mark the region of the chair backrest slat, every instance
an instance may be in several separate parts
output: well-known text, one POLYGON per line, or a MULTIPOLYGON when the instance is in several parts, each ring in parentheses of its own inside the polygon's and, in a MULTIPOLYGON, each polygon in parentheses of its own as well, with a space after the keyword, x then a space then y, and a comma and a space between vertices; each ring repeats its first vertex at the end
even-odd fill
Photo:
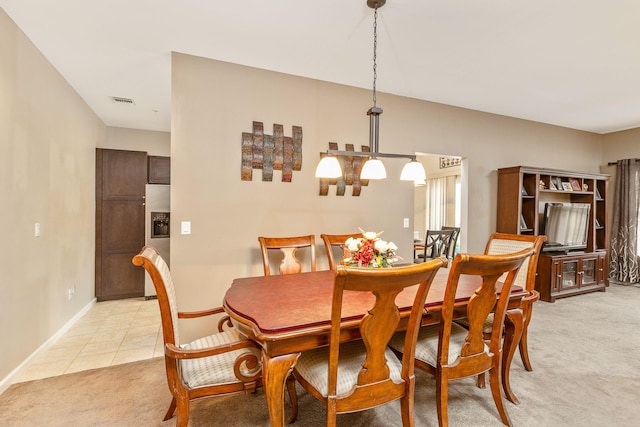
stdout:
POLYGON ((474 372, 478 367, 484 365, 488 368, 491 362, 490 357, 485 351, 485 342, 483 334, 483 326, 490 313, 494 311, 494 318, 490 344, 490 349, 493 354, 499 354, 501 347, 504 318, 512 287, 515 278, 524 261, 534 253, 534 248, 528 248, 515 253, 496 255, 482 255, 458 254, 454 259, 451 267, 443 304, 438 357, 440 365, 447 366, 452 362, 449 357, 449 347, 455 307, 456 290, 461 276, 466 275, 480 276, 482 281, 467 305, 468 331, 460 356, 465 356, 455 361, 458 365, 457 370, 464 370, 465 365, 473 366, 470 372, 474 372), (501 287, 499 297, 496 289, 497 283, 506 272, 507 274, 501 287))
POLYGON ((258 237, 262 255, 265 276, 271 275, 271 270, 269 254, 269 250, 280 250, 283 255, 279 268, 279 274, 291 274, 303 272, 302 264, 296 256, 296 250, 302 248, 309 248, 309 271, 316 271, 315 244, 315 239, 314 235, 306 235, 308 236, 284 237, 258 237))
POLYGON ((415 348, 418 330, 424 309, 425 300, 432 281, 440 267, 446 264, 446 259, 442 257, 429 262, 408 266, 389 268, 362 268, 337 266, 332 305, 328 393, 335 396, 338 382, 338 360, 340 348, 342 308, 342 303, 345 295, 352 292, 361 292, 372 293, 375 297, 375 301, 362 320, 360 328, 360 334, 367 351, 366 356, 353 393, 344 399, 368 401, 372 395, 386 397, 372 406, 401 397, 405 391, 405 385, 393 383, 389 377, 389 370, 385 355, 388 343, 398 327, 401 315, 395 302, 397 295, 404 289, 411 286, 418 285, 417 291, 408 321, 402 364, 402 378, 413 376, 415 348))
POLYGON ((341 234, 337 235, 323 234, 320 235, 324 243, 325 249, 330 270, 334 270, 340 264, 334 256, 333 248, 340 248, 341 252, 342 252, 340 261, 351 256, 350 252, 346 246, 345 243, 348 238, 354 238, 354 239, 362 237, 362 233, 355 233, 351 234, 341 234))
POLYGON ((424 250, 424 259, 432 258, 436 258, 440 256, 447 256, 449 246, 454 230, 427 230, 425 235, 424 250))

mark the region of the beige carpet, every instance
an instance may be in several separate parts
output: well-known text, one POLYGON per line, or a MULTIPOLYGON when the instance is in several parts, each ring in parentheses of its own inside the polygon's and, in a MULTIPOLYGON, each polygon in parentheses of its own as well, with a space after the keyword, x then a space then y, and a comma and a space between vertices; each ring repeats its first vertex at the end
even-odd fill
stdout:
MULTIPOLYGON (((530 352, 535 371, 525 372, 517 355, 512 368, 512 387, 522 402, 518 407, 506 402, 514 426, 631 426, 640 424, 640 403, 636 400, 640 389, 640 318, 635 303, 640 300, 640 288, 612 286, 604 293, 595 293, 559 300, 553 304, 541 302, 536 304, 530 332, 530 352)), ((15 384, 0 396, 0 426, 174 426, 175 418, 166 422, 161 421, 170 401, 162 359, 153 359, 118 366, 82 372, 41 380, 15 384)), ((264 394, 259 391, 251 395, 237 395, 200 400, 192 405, 190 426, 267 426, 268 422, 264 394)), ((488 389, 480 390, 469 379, 452 382, 449 405, 451 426, 502 426, 488 389)), ((370 427, 401 425, 398 402, 361 413, 338 416, 338 425, 370 427)), ((438 426, 434 402, 434 381, 428 374, 417 372, 416 426, 438 426)), ((324 408, 299 388, 300 414, 295 426, 319 426, 324 424, 324 408)))

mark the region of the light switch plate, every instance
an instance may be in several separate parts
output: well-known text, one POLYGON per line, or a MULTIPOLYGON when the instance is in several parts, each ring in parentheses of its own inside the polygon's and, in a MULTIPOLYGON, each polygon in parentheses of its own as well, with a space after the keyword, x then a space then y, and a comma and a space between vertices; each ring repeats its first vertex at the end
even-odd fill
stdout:
POLYGON ((189 221, 182 221, 181 224, 181 234, 185 235, 187 234, 191 234, 191 222, 189 221))
POLYGON ((409 228, 410 225, 409 218, 404 218, 403 221, 403 227, 405 228, 409 228))

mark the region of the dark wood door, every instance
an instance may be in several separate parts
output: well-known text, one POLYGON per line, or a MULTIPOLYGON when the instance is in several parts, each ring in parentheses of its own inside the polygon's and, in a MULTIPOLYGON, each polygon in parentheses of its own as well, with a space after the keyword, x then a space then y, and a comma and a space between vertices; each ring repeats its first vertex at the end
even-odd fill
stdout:
POLYGON ((147 176, 147 152, 97 149, 96 154, 96 226, 95 293, 98 301, 144 296, 144 270, 132 264, 132 259, 145 244, 145 187, 147 176))

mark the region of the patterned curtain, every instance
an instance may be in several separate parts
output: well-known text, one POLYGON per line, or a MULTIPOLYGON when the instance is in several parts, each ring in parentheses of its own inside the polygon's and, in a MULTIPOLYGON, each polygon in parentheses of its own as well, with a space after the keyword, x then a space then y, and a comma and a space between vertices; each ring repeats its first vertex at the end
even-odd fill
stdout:
POLYGON ((640 164, 634 159, 626 159, 617 161, 616 174, 616 180, 613 211, 612 235, 610 249, 610 270, 609 277, 614 283, 631 285, 640 282, 638 267, 638 218, 640 211, 640 199, 639 195, 640 183, 640 164))

